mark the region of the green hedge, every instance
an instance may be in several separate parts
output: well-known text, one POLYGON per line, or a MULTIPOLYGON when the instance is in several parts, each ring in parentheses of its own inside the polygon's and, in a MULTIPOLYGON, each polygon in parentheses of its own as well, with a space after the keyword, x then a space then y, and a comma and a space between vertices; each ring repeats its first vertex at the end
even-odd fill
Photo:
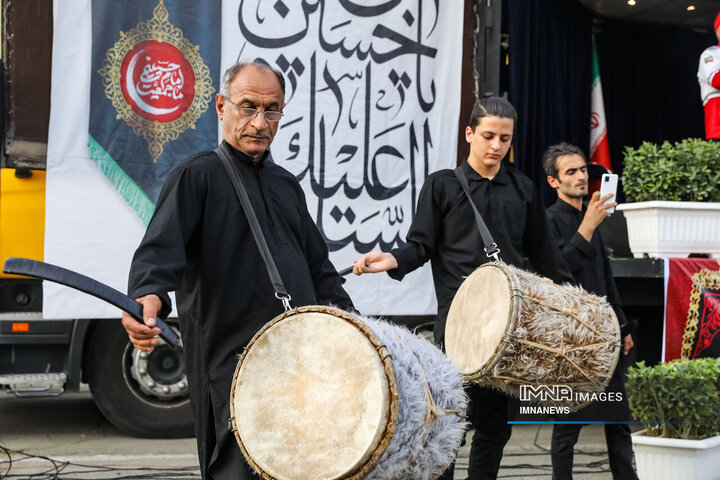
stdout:
POLYGON ((693 439, 701 439, 720 434, 720 359, 677 360, 647 368, 643 361, 628 369, 627 389, 630 407, 636 421, 652 422, 646 426, 647 435, 672 438, 693 439))
POLYGON ((698 139, 687 139, 672 144, 666 141, 660 146, 645 141, 639 148, 625 147, 624 158, 623 185, 628 201, 650 201, 654 200, 677 201, 695 201, 720 202, 720 143, 698 139))

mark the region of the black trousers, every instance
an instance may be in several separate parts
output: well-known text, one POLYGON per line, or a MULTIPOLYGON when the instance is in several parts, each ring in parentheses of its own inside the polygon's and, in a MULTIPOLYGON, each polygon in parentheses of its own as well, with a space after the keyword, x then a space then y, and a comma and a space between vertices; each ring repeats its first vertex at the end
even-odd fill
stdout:
MULTIPOLYGON (((638 479, 632 464, 633 457, 630 427, 625 424, 605 424, 604 426, 610 467, 614 480, 634 480, 638 479)), ((553 430, 551 448, 551 455, 553 471, 552 480, 572 480, 574 447, 576 443, 583 424, 555 424, 553 430)))
MULTIPOLYGON (((622 372, 622 357, 605 391, 621 396, 622 402, 598 401, 579 411, 558 419, 576 421, 604 421, 609 422, 628 421, 631 417, 622 372)), ((614 480, 638 480, 632 464, 633 456, 630 427, 626 424, 606 423, 604 427, 610 467, 614 480)), ((554 424, 551 445, 551 457, 553 469, 553 480, 572 480, 574 446, 577 442, 580 431, 585 424, 554 424)))
MULTIPOLYGON (((470 399, 469 421, 474 431, 470 453, 467 480, 493 480, 497 478, 504 447, 510 438, 511 434, 511 426, 508 422, 508 397, 504 394, 494 390, 471 384, 465 387, 470 399)), ((454 473, 454 463, 446 471, 438 480, 452 480, 454 473)))

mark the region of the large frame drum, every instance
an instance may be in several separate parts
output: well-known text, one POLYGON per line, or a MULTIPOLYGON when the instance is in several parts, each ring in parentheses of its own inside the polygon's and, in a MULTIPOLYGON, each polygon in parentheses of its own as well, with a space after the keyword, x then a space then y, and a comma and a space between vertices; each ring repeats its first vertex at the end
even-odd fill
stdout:
POLYGON ((275 480, 326 479, 434 479, 452 462, 464 434, 464 412, 467 400, 462 389, 462 378, 448 359, 431 344, 415 336, 406 329, 384 322, 360 318, 333 307, 309 306, 289 311, 271 321, 256 334, 242 354, 235 372, 231 394, 231 422, 238 443, 250 465, 265 479, 275 480))
MULTIPOLYGON (((611 306, 603 298, 593 295, 578 287, 560 286, 547 279, 499 262, 494 262, 481 265, 462 283, 455 296, 448 314, 445 333, 445 347, 448 356, 468 381, 494 387, 514 396, 520 396, 521 386, 561 385, 570 387, 573 392, 598 393, 606 388, 616 367, 621 346, 619 325, 611 306)), ((538 402, 553 405, 563 404, 576 410, 589 402, 545 400, 538 402)))

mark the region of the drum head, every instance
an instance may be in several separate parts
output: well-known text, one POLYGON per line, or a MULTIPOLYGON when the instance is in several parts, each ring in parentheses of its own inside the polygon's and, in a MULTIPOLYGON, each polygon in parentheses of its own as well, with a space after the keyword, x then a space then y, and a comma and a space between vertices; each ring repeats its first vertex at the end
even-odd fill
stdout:
POLYGON ((502 340, 506 332, 514 327, 513 311, 517 308, 513 304, 511 293, 514 282, 508 269, 499 264, 484 264, 475 270, 461 285, 454 297, 448 314, 445 331, 445 348, 448 356, 461 373, 466 376, 471 376, 483 370, 492 368, 498 355, 503 347, 502 340))
MULTIPOLYGON (((322 311, 302 311, 318 307, 308 307, 288 313, 272 322, 253 339, 236 369, 231 398, 231 411, 238 441, 250 463, 257 469, 278 480, 347 478, 357 472, 377 450, 391 420, 389 382, 395 382, 394 373, 391 380, 375 347, 380 343, 376 336, 372 341, 366 332, 350 321, 322 311)), ((336 309, 325 308, 330 311, 346 313, 336 309)))

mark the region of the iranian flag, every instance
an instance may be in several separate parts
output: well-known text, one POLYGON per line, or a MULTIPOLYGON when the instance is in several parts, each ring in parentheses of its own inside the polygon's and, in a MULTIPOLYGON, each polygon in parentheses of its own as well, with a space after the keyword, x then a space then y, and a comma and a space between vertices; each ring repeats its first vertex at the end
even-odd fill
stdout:
POLYGON ((606 120, 597 56, 594 39, 592 43, 593 67, 593 74, 590 129, 590 161, 603 166, 612 172, 607 135, 606 120))

